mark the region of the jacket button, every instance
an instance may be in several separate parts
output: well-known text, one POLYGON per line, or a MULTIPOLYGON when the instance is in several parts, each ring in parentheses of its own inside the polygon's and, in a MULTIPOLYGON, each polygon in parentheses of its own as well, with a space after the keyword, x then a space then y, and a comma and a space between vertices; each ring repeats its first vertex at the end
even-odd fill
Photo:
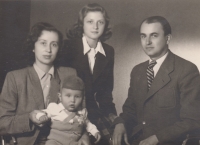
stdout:
POLYGON ((141 123, 144 125, 147 123, 144 121, 141 123))

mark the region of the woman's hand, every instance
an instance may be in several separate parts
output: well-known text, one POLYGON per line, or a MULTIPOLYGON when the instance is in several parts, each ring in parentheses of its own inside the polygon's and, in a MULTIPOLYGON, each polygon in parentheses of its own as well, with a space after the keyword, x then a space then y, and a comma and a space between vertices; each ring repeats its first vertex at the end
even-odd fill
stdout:
POLYGON ((39 118, 39 121, 36 117, 37 114, 40 113, 44 113, 44 112, 37 110, 32 111, 29 115, 29 119, 36 125, 40 127, 41 127, 45 124, 44 123, 48 121, 47 119, 43 119, 45 120, 41 119, 41 121, 39 118))

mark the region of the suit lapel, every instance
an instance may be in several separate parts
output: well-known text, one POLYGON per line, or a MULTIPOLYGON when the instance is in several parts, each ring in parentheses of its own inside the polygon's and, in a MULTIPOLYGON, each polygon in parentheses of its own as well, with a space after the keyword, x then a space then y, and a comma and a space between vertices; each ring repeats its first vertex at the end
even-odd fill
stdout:
MULTIPOLYGON (((138 66, 140 67, 136 67, 136 70, 134 70, 134 73, 131 73, 132 77, 131 75, 131 80, 130 85, 130 87, 132 83, 133 85, 131 86, 135 86, 133 88, 133 90, 129 88, 129 91, 135 93, 136 95, 136 97, 138 97, 137 101, 140 101, 138 102, 143 103, 146 99, 147 94, 148 90, 147 85, 147 77, 146 72, 149 62, 147 61, 145 62, 138 66)), ((134 131, 135 133, 135 128, 134 131)))
POLYGON ((32 91, 34 95, 33 96, 37 106, 38 106, 38 109, 44 109, 44 100, 43 93, 39 78, 34 68, 32 67, 31 66, 28 70, 29 72, 30 80, 31 80, 30 82, 32 86, 31 87, 32 91))
POLYGON ((55 102, 58 103, 58 99, 59 101, 58 97, 58 93, 60 90, 60 79, 58 74, 57 69, 55 69, 54 76, 51 80, 51 86, 49 94, 50 96, 49 100, 50 98, 49 103, 51 102, 55 102))
POLYGON ((137 83, 139 86, 138 87, 140 91, 139 91, 141 95, 139 96, 146 96, 148 90, 147 87, 147 77, 146 72, 148 65, 148 61, 146 61, 143 66, 139 71, 139 73, 137 79, 137 83))
POLYGON ((174 69, 174 56, 169 50, 169 54, 168 55, 161 66, 155 78, 154 79, 154 80, 148 93, 147 94, 146 99, 144 100, 146 100, 152 96, 158 91, 162 88, 167 84, 169 83, 171 79, 169 75, 169 73, 171 73, 174 69))

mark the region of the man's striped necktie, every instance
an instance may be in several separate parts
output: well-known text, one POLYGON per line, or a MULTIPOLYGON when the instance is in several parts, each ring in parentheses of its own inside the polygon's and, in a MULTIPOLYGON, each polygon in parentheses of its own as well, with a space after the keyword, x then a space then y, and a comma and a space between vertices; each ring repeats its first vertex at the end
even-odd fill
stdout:
POLYGON ((154 79, 154 74, 153 67, 158 63, 155 61, 151 61, 148 66, 147 71, 147 80, 148 90, 149 90, 154 79))

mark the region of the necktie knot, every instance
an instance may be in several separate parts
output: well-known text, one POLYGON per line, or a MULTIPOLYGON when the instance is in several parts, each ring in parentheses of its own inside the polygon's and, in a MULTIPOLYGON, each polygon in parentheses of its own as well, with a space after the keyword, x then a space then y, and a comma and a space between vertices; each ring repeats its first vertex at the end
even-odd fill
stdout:
POLYGON ((151 61, 148 66, 149 69, 153 69, 153 67, 158 63, 155 61, 151 61))

